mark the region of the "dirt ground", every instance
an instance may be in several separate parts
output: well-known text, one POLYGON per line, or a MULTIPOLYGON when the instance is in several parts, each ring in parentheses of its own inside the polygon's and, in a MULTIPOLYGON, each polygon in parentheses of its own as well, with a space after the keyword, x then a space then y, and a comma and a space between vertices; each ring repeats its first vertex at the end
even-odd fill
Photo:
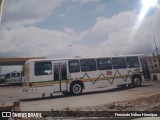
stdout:
MULTIPOLYGON (((75 96, 65 97, 61 95, 56 97, 45 99, 36 99, 24 101, 21 102, 22 108, 27 106, 30 108, 42 109, 42 107, 44 111, 44 107, 50 108, 50 112, 46 112, 42 113, 42 115, 47 117, 48 116, 57 117, 57 119, 62 119, 67 116, 86 117, 84 116, 95 117, 93 116, 100 117, 112 116, 114 117, 115 112, 120 112, 124 113, 131 112, 139 112, 143 111, 148 112, 155 112, 160 116, 160 82, 151 82, 143 85, 142 87, 130 89, 122 89, 116 88, 114 89, 101 92, 87 93, 82 94, 84 95, 79 96, 75 96), (59 109, 57 109, 56 104, 57 106, 61 105, 64 107, 59 107, 59 109), (89 101, 91 102, 93 103, 89 103, 89 101), (54 110, 53 108, 52 106, 54 106, 54 110)), ((17 89, 19 92, 20 88, 18 87, 9 89, 4 87, 1 88, 0 98, 2 102, 6 101, 13 101, 17 99, 23 99, 25 95, 20 92, 18 94, 17 89), (14 98, 12 94, 16 95, 14 98), (1 91, 6 91, 4 92, 1 91)), ((54 120, 51 118, 38 118, 41 120, 54 120)), ((28 119, 27 117, 27 120, 36 120, 38 119, 32 118, 28 119)), ((4 106, 6 105, 1 103, 0 105, 4 106)))
POLYGON ((117 102, 114 102, 110 104, 98 105, 94 106, 80 107, 72 109, 68 108, 63 109, 63 111, 71 111, 69 110, 74 111, 160 111, 160 94, 155 94, 157 95, 153 95, 148 97, 143 97, 133 100, 117 102))
MULTIPOLYGON (((86 119, 85 116, 93 118, 94 117, 98 118, 99 117, 105 119, 106 117, 109 119, 114 118, 123 119, 121 120, 125 119, 146 120, 152 120, 150 119, 158 120, 160 116, 160 94, 156 94, 148 97, 143 97, 133 100, 123 101, 110 103, 110 104, 99 105, 83 107, 74 108, 66 108, 61 111, 54 111, 53 109, 52 113, 50 113, 44 116, 60 117, 59 116, 59 115, 64 117, 65 116, 71 116, 80 117, 86 119), (115 116, 116 113, 125 114, 130 114, 130 116, 120 117, 115 116), (66 112, 62 114, 62 111, 64 111, 66 112), (144 116, 141 114, 145 114, 144 116), (147 115, 147 119, 146 117, 147 115), (139 116, 140 115, 142 116, 139 116)), ((42 120, 44 120, 43 118, 42 120)), ((52 120, 51 118, 50 120, 52 120)))
MULTIPOLYGON (((84 116, 80 118, 82 119, 86 119, 85 116, 91 117, 91 120, 95 114, 96 117, 108 117, 110 113, 107 113, 106 115, 106 111, 109 112, 111 112, 111 115, 113 119, 115 117, 113 116, 112 115, 114 115, 116 111, 117 113, 121 112, 124 114, 126 114, 128 112, 133 112, 134 114, 135 110, 137 112, 143 111, 148 112, 153 112, 159 115, 160 115, 160 94, 156 94, 148 97, 142 97, 134 100, 115 102, 109 104, 99 105, 83 107, 71 108, 65 108, 61 111, 54 111, 54 109, 51 113, 45 114, 43 115, 46 116, 53 116, 48 118, 42 118, 39 120, 48 120, 59 119, 63 119, 64 116, 63 117, 60 115, 64 115, 64 114, 63 114, 59 112, 65 111, 65 112, 65 116, 73 116, 71 115, 78 117, 77 119, 80 119, 79 116, 84 116), (61 116, 60 118, 59 115, 61 116), (54 118, 53 117, 54 116, 54 118)), ((119 117, 119 119, 123 119, 122 120, 126 118, 138 120, 143 120, 143 118, 139 117, 135 117, 131 116, 133 117, 119 117)), ((155 119, 154 116, 150 118, 147 115, 147 118, 151 120, 152 119, 158 120, 159 119, 156 115, 155 119)), ((35 119, 29 119, 32 120, 37 120, 35 119)), ((145 119, 146 120, 146 116, 144 119, 145 119)), ((73 117, 72 119, 74 119, 73 117)))

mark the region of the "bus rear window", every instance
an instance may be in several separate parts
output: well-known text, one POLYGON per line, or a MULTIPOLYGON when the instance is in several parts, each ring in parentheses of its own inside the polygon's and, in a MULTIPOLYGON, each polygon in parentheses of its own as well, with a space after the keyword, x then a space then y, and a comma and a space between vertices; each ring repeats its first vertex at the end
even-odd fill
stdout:
POLYGON ((35 65, 35 75, 38 75, 36 76, 41 75, 48 75, 52 74, 52 63, 50 62, 36 62, 35 65))

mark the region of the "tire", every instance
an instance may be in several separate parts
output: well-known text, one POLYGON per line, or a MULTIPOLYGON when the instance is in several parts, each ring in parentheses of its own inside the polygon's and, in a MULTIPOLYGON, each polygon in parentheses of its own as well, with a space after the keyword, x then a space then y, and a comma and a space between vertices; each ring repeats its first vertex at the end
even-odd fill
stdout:
POLYGON ((141 81, 142 81, 141 77, 137 76, 134 76, 132 79, 132 84, 134 87, 138 87, 141 86, 141 81))
POLYGON ((82 94, 82 88, 81 84, 77 83, 73 83, 75 84, 71 85, 70 92, 71 90, 71 94, 75 95, 79 95, 82 94))

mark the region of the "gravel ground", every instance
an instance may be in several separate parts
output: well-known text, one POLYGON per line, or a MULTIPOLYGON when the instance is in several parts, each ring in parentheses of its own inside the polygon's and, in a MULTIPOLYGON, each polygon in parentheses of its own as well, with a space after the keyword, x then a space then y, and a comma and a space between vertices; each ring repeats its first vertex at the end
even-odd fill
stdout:
MULTIPOLYGON (((115 102, 108 104, 100 105, 90 106, 74 108, 65 108, 60 111, 55 110, 57 111, 52 110, 52 111, 54 114, 54 115, 50 113, 45 116, 58 116, 54 119, 50 117, 44 118, 39 119, 42 120, 48 120, 61 119, 65 119, 61 117, 58 117, 59 113, 60 112, 65 111, 73 111, 75 112, 70 112, 66 113, 67 115, 72 116, 71 114, 73 113, 74 115, 81 116, 85 115, 90 116, 89 114, 93 114, 91 116, 94 114, 96 114, 97 117, 97 114, 98 113, 100 117, 101 115, 101 119, 105 119, 106 118, 102 118, 105 112, 98 112, 96 111, 110 111, 114 113, 116 111, 124 113, 132 111, 140 112, 141 111, 150 112, 155 111, 159 111, 160 113, 160 94, 156 94, 148 97, 143 97, 133 100, 117 102, 115 102), (84 113, 80 112, 83 111, 84 113), (85 111, 87 112, 84 112, 85 111)), ((160 118, 156 117, 137 117, 133 117, 129 118, 125 117, 121 117, 117 119, 120 120, 126 119, 143 120, 159 120, 160 118)), ((77 117, 76 119, 88 119, 90 118, 84 118, 86 117, 81 118, 77 117)), ((29 120, 38 120, 36 119, 26 119, 29 120)), ((90 119, 98 119, 92 117, 90 119)), ((76 118, 69 118, 71 119, 75 119, 76 118)), ((109 117, 108 119, 110 119, 109 117)))
MULTIPOLYGON (((51 111, 53 112, 41 114, 47 116, 57 116, 58 118, 55 119, 65 119, 59 116, 59 113, 64 113, 60 115, 62 115, 69 116, 75 115, 76 116, 86 116, 84 115, 91 116, 95 116, 93 115, 100 116, 105 116, 106 114, 106 110, 107 112, 109 111, 114 113, 115 111, 118 112, 127 113, 125 112, 140 111, 144 111, 148 112, 157 111, 160 113, 160 101, 159 84, 158 82, 153 85, 154 86, 135 88, 137 89, 130 89, 122 91, 114 92, 110 92, 98 94, 95 94, 72 97, 64 97, 57 99, 53 99, 52 101, 56 100, 57 101, 69 99, 76 99, 77 102, 77 99, 81 101, 83 99, 80 99, 81 97, 89 100, 92 96, 92 100, 96 98, 96 97, 94 96, 98 96, 99 100, 102 101, 102 97, 106 94, 109 96, 108 94, 112 94, 113 100, 114 98, 113 94, 114 95, 117 96, 117 95, 121 96, 122 93, 124 95, 121 97, 125 97, 126 94, 129 94, 136 97, 129 100, 125 100, 119 99, 109 103, 105 102, 103 104, 97 105, 90 105, 90 104, 80 107, 65 107, 61 109, 51 109, 51 111), (141 90, 145 91, 144 92, 139 94, 136 92, 135 91, 139 91, 143 92, 141 90), (100 96, 98 95, 104 95, 102 96, 100 96)), ((37 119, 44 120, 54 120, 51 118, 37 118, 39 119, 32 118, 28 119, 28 118, 25 120, 39 120, 37 119)), ((47 101, 47 102, 51 100, 47 100, 45 101, 38 101, 42 104, 47 101)), ((10 90, 6 88, 2 88, 7 92, 6 90, 8 90, 8 93, 10 93, 10 90)), ((5 106, 5 104, 0 104, 1 106, 5 106)), ((2 93, 2 96, 4 96, 4 93, 2 93)), ((17 90, 17 89, 18 88, 14 89, 17 90)), ((107 101, 109 99, 108 97, 107 101)), ((17 96, 19 95, 18 93, 17 96)), ((36 103, 38 102, 37 100, 36 103)), ((50 106, 52 105, 51 103, 50 106)), ((76 118, 79 119, 81 118, 76 118)))
POLYGON ((61 111, 71 111, 69 110, 74 111, 160 111, 160 94, 155 94, 157 95, 153 95, 149 97, 143 97, 133 100, 117 102, 114 102, 110 104, 99 105, 93 106, 82 107, 70 109, 71 108, 66 108, 61 111))
MULTIPOLYGON (((117 102, 115 102, 108 104, 100 105, 90 106, 74 108, 65 108, 60 111, 56 110, 57 111, 52 110, 52 112, 47 114, 46 113, 43 115, 48 116, 53 116, 53 114, 50 114, 53 112, 56 117, 54 119, 50 117, 40 118, 25 118, 25 120, 48 120, 61 119, 65 119, 57 116, 60 114, 58 113, 64 111, 69 113, 64 114, 66 115, 73 116, 70 114, 73 114, 77 116, 81 116, 85 115, 90 116, 89 114, 92 114, 91 117, 94 113, 97 116, 97 111, 113 111, 111 112, 118 111, 124 112, 131 111, 149 111, 147 112, 155 111, 159 111, 160 113, 160 94, 156 94, 148 97, 143 97, 133 100, 117 102), (74 111, 75 112, 70 112, 70 111, 74 111), (84 113, 80 112, 83 111, 84 113), (96 113, 93 112, 96 111, 96 113), (87 112, 84 112, 85 111, 87 112)), ((106 113, 104 112, 98 112, 99 115, 98 116, 102 116, 106 113)), ((84 118, 76 118, 77 119, 87 119, 83 117, 84 118)), ((12 118, 8 119, 11 120, 12 120, 12 118)), ((74 119, 74 118, 70 118, 70 119, 74 119)), ((155 118, 156 120, 158 119, 156 118, 155 118)), ((133 119, 135 119, 134 117, 133 119)), ((137 119, 139 120, 139 118, 137 119)), ((146 118, 144 119, 146 120, 146 118)))

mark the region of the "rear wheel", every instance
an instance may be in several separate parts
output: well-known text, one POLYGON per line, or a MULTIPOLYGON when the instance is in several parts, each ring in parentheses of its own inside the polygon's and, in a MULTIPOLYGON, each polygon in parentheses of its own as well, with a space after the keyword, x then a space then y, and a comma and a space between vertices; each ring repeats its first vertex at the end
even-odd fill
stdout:
POLYGON ((80 95, 82 92, 82 86, 78 83, 73 83, 75 84, 71 85, 71 93, 74 95, 80 95))
POLYGON ((141 86, 141 77, 137 76, 134 76, 132 80, 132 83, 134 87, 138 87, 141 86))

